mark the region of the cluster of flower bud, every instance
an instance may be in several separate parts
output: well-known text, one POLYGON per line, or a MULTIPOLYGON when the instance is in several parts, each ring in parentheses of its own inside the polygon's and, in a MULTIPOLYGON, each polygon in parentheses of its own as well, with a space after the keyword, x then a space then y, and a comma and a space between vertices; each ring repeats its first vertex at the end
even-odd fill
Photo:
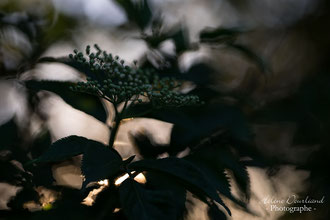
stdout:
POLYGON ((179 82, 171 78, 160 78, 153 70, 137 68, 137 63, 135 60, 133 67, 125 65, 125 61, 116 56, 114 58, 111 54, 101 50, 98 45, 93 45, 96 51, 92 53, 90 45, 86 47, 85 55, 81 52, 74 50, 74 54, 70 54, 69 57, 75 62, 79 63, 88 69, 88 73, 87 82, 78 82, 72 89, 75 91, 83 92, 99 96, 108 100, 114 104, 118 104, 125 101, 142 102, 142 97, 159 107, 164 106, 176 106, 191 105, 199 103, 199 99, 197 96, 189 95, 184 95, 174 90, 181 85, 179 82))

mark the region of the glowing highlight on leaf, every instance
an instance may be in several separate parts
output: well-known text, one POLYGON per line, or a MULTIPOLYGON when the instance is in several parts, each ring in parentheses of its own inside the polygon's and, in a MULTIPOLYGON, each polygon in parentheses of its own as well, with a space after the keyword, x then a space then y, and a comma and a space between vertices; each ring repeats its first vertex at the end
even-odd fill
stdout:
MULTIPOLYGON (((138 183, 145 184, 147 181, 143 173, 141 173, 137 174, 134 178, 134 180, 138 182, 138 183)), ((116 179, 115 184, 117 186, 118 186, 128 178, 129 178, 129 174, 127 173, 125 174, 120 177, 116 179)), ((131 173, 133 174, 136 172, 134 171, 131 173)))

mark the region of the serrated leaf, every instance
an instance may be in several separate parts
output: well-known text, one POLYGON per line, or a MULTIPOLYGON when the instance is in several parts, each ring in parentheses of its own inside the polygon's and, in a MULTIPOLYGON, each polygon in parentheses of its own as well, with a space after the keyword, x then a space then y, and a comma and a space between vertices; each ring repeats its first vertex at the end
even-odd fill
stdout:
POLYGON ((70 90, 70 86, 76 85, 70 82, 52 81, 40 81, 30 80, 25 82, 26 87, 31 91, 36 92, 43 90, 53 92, 60 96, 65 102, 69 104, 73 107, 95 117, 97 119, 103 122, 105 122, 107 118, 107 114, 102 103, 99 98, 89 94, 82 93, 78 93, 70 90))
POLYGON ((205 197, 208 197, 222 205, 231 216, 230 211, 219 196, 213 184, 203 172, 197 167, 191 163, 183 159, 175 158, 164 158, 166 159, 150 160, 143 160, 132 163, 128 167, 133 170, 140 171, 152 171, 161 172, 177 179, 190 191, 200 198, 201 200, 206 201, 205 197))
POLYGON ((250 180, 249 175, 247 169, 248 168, 241 163, 240 162, 237 157, 232 154, 229 150, 225 149, 221 149, 217 154, 218 155, 218 159, 220 166, 224 167, 231 170, 238 186, 242 192, 245 196, 246 200, 249 200, 250 196, 250 180))
POLYGON ((107 147, 98 142, 88 146, 85 151, 83 157, 82 161, 81 170, 85 178, 82 188, 86 187, 88 183, 95 181, 102 180, 115 175, 119 171, 121 166, 123 163, 122 159, 118 152, 112 148, 107 147))
POLYGON ((170 202, 174 199, 174 195, 169 191, 161 190, 148 190, 144 188, 140 184, 129 178, 123 182, 120 186, 119 191, 121 204, 125 214, 129 220, 152 220, 157 219, 161 220, 176 219, 175 206, 170 202))
POLYGON ((219 209, 216 204, 215 205, 214 203, 210 205, 208 209, 208 215, 210 219, 211 220, 227 220, 227 216, 220 210, 219 209))
POLYGON ((186 200, 186 195, 187 193, 185 188, 181 185, 177 184, 177 180, 172 178, 170 178, 165 174, 158 172, 154 172, 150 171, 144 173, 145 177, 146 177, 147 181, 145 184, 147 188, 158 190, 163 190, 173 192, 171 193, 175 196, 171 202, 175 207, 175 208, 176 216, 178 216, 174 219, 182 219, 185 214, 186 204, 187 198, 186 200))
POLYGON ((100 143, 83 137, 72 135, 74 136, 69 136, 61 139, 53 143, 48 150, 37 159, 36 162, 54 162, 64 160, 83 153, 87 147, 91 145, 100 144, 100 143))

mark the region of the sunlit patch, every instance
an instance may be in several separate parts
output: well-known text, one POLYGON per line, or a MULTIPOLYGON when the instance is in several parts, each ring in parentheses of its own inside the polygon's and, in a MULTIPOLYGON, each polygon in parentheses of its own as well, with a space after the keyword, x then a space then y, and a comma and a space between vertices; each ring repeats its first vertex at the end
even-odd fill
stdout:
POLYGON ((98 181, 98 184, 104 186, 108 186, 109 184, 108 179, 104 179, 106 180, 102 180, 98 181))
POLYGON ((146 183, 146 179, 143 173, 139 173, 134 179, 136 181, 142 184, 145 184, 146 183))
POLYGON ((100 187, 89 192, 88 196, 83 200, 81 204, 89 206, 92 206, 94 202, 97 195, 107 187, 108 187, 109 183, 109 180, 107 179, 103 179, 105 180, 101 180, 97 182, 100 186, 100 187))
POLYGON ((127 174, 125 174, 122 176, 116 179, 115 184, 117 186, 118 186, 129 177, 129 174, 125 173, 127 174))
POLYGON ((45 188, 41 186, 40 186, 36 188, 36 191, 39 193, 40 197, 39 201, 41 205, 41 209, 47 211, 53 208, 53 202, 55 202, 59 195, 59 193, 55 191, 45 188))
MULTIPOLYGON (((139 174, 135 176, 134 180, 142 184, 145 184, 146 183, 146 179, 143 173, 139 173, 139 174)), ((122 176, 116 179, 115 184, 117 186, 118 186, 123 182, 129 177, 129 174, 125 173, 127 174, 125 174, 122 176)), ((134 171, 131 173, 133 174, 136 172, 134 171)))
MULTIPOLYGON (((89 192, 88 196, 80 203, 87 206, 92 206, 94 202, 97 195, 102 191, 104 191, 102 190, 108 186, 104 184, 105 185, 101 185, 101 187, 97 189, 95 189, 89 192)), ((105 182, 108 184, 108 181, 105 182)))
MULTIPOLYGON (((89 192, 88 196, 83 200, 81 204, 88 206, 92 206, 94 204, 96 196, 104 189, 109 186, 109 181, 108 179, 104 179, 97 182, 100 186, 100 187, 89 192)), ((142 172, 140 173, 135 176, 134 180, 142 184, 144 184, 146 183, 146 179, 142 172)), ((123 175, 116 179, 114 184, 117 186, 118 186, 128 178, 129 178, 129 175, 127 173, 123 175)), ((134 171, 131 173, 133 174, 136 172, 134 171)), ((116 212, 120 210, 118 210, 113 211, 116 212)))
POLYGON ((133 117, 129 118, 126 118, 121 120, 122 122, 126 122, 134 119, 133 117))
POLYGON ((40 204, 39 204, 34 201, 27 201, 29 202, 25 202, 23 205, 23 209, 28 209, 28 210, 33 212, 34 211, 39 211, 41 208, 40 204))
POLYGON ((42 209, 46 211, 47 211, 52 209, 52 204, 50 203, 44 203, 46 204, 42 204, 42 209))

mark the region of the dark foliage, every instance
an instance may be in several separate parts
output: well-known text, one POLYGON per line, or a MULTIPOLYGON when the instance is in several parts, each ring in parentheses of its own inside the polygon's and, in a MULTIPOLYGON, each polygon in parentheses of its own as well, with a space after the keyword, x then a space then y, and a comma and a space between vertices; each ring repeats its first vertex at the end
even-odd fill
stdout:
MULTIPOLYGON (((62 15, 49 29, 44 26, 49 20, 26 14, 0 13, 1 29, 10 26, 25 34, 33 47, 31 53, 19 58, 15 69, 0 62, 0 70, 13 77, 33 68, 39 63, 60 63, 69 66, 82 74, 82 80, 88 80, 80 83, 52 81, 18 80, 28 91, 29 111, 43 119, 36 109, 39 99, 37 94, 41 91, 48 91, 56 94, 73 107, 95 117, 102 122, 106 121, 107 113, 102 101, 111 101, 115 110, 108 145, 79 136, 69 136, 51 143, 51 135, 47 129, 40 135, 34 138, 26 138, 25 128, 21 128, 13 119, 0 126, 0 181, 23 188, 8 203, 9 211, 0 211, 4 219, 144 219, 183 219, 188 211, 186 205, 189 201, 187 191, 207 205, 207 213, 210 219, 223 220, 232 214, 223 198, 229 200, 239 208, 254 215, 246 205, 251 196, 248 166, 254 166, 266 168, 290 162, 280 159, 266 158, 255 148, 251 123, 268 123, 286 121, 297 123, 297 129, 293 144, 320 145, 319 150, 314 153, 307 164, 293 164, 311 172, 310 180, 313 186, 310 190, 313 195, 323 195, 330 196, 330 178, 322 170, 329 165, 329 142, 330 121, 329 112, 330 94, 328 89, 330 84, 329 71, 312 77, 291 97, 269 104, 247 114, 245 110, 247 96, 220 92, 211 86, 213 79, 217 72, 209 63, 201 61, 194 64, 186 71, 179 69, 179 58, 183 53, 197 49, 202 43, 216 50, 220 46, 233 50, 253 63, 264 73, 271 72, 269 65, 251 49, 236 40, 246 31, 236 28, 223 28, 205 29, 199 35, 199 43, 190 43, 185 25, 179 24, 165 29, 162 20, 155 15, 147 0, 117 0, 118 5, 125 11, 130 22, 140 29, 140 39, 144 40, 150 51, 157 52, 160 56, 143 56, 137 68, 124 65, 124 61, 111 56, 111 64, 108 69, 97 68, 79 52, 67 57, 40 57, 51 44, 68 36, 67 31, 77 22, 62 15), (118 128, 122 119, 138 117, 154 118, 173 124, 170 143, 162 145, 155 144, 149 134, 129 135, 141 159, 134 162, 135 154, 125 160, 113 147, 118 128), (84 179, 81 190, 57 186, 53 177, 52 165, 81 156, 81 171, 84 179), (127 87, 119 87, 122 83, 120 74, 112 78, 115 89, 107 91, 107 70, 117 73, 125 73, 122 78, 128 81, 130 74, 142 74, 153 69, 152 75, 145 74, 144 83, 137 78, 139 94, 128 93, 127 87), (32 201, 41 207, 40 194, 36 187, 42 187, 55 191, 59 195, 53 203, 33 212, 24 208, 24 204, 32 201), (98 181, 107 179, 110 184, 99 193, 91 207, 81 204, 90 191, 99 188, 98 181), (169 55, 159 49, 160 44, 170 39, 175 45, 175 55, 169 55), (182 95, 179 83, 190 83, 194 85, 188 93, 182 95), (230 181, 234 181, 239 188, 240 196, 236 198, 231 192, 230 181), (173 94, 173 99, 179 97, 175 103, 163 93, 169 93, 174 89, 178 89, 173 94), (148 182, 142 183, 135 179, 142 172, 148 182), (122 175, 128 175, 127 179, 120 184, 114 184, 122 175), (185 97, 199 97, 199 99, 186 99, 193 102, 185 102, 185 97), (155 93, 148 94, 147 89, 150 85, 155 93), (177 158, 182 151, 188 151, 187 155, 177 158), (139 95, 150 99, 146 102, 140 99, 139 95), (169 154, 168 158, 158 159, 163 154, 169 154), (118 106, 123 103, 124 107, 119 111, 118 106), (126 91, 118 94, 119 89, 126 91)), ((103 62, 107 59, 98 59, 102 51, 95 45, 99 53, 96 62, 103 62)), ((325 217, 329 211, 324 209, 325 217)))

